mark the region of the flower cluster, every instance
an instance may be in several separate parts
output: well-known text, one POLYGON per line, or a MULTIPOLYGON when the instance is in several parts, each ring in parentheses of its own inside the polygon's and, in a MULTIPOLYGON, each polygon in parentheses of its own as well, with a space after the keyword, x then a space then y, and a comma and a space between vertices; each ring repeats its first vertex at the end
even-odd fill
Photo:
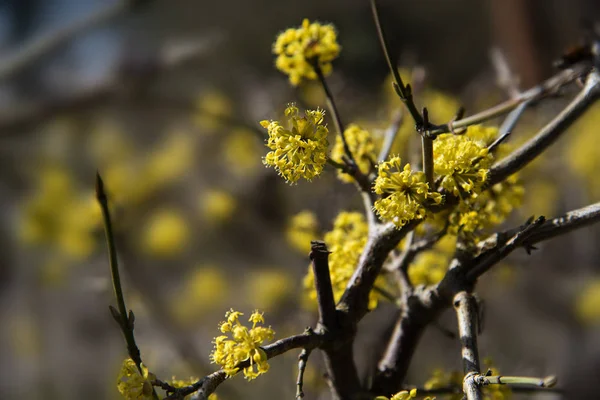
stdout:
POLYGON ((332 72, 331 62, 339 55, 340 47, 337 41, 337 34, 334 27, 329 24, 321 24, 317 22, 310 23, 308 19, 304 19, 301 27, 287 29, 278 36, 273 46, 273 52, 277 57, 275 64, 278 69, 289 76, 289 82, 296 87, 303 79, 314 80, 318 78, 313 66, 316 62, 325 76, 332 72))
POLYGON ((219 364, 228 376, 234 376, 239 370, 239 364, 243 361, 248 360, 250 364, 242 370, 247 380, 251 380, 268 371, 269 367, 266 352, 259 346, 266 340, 272 340, 274 336, 274 332, 270 327, 256 326, 264 323, 263 314, 256 311, 251 314, 249 321, 253 323, 252 328, 249 329, 240 323, 239 317, 244 314, 232 309, 225 314, 227 320, 221 323, 219 327, 222 333, 228 333, 231 337, 224 335, 216 337, 214 341, 215 347, 211 355, 212 362, 219 364))
POLYGON ((287 242, 295 249, 306 254, 310 251, 311 245, 311 241, 317 239, 317 234, 318 222, 315 214, 307 210, 305 210, 293 216, 287 224, 286 235, 287 242))
MULTIPOLYGON (((409 400, 417 397, 417 389, 413 389, 409 391, 405 390, 399 392, 395 394, 390 398, 388 399, 387 397, 383 396, 379 396, 374 399, 375 400, 409 400)), ((422 400, 434 400, 435 398, 432 399, 431 397, 426 397, 422 400)))
POLYGON ((465 135, 444 134, 439 136, 434 142, 434 172, 442 177, 441 186, 455 195, 463 198, 465 193, 474 197, 480 192, 487 178, 493 159, 483 141, 484 135, 489 135, 490 131, 475 127, 470 127, 465 135), (470 132, 478 137, 472 138, 470 132))
POLYGON ((117 381, 117 389, 126 400, 149 400, 153 398, 152 395, 153 391, 152 382, 156 378, 143 364, 141 365, 142 373, 137 369, 136 365, 132 359, 128 358, 123 362, 117 381))
MULTIPOLYGON (((333 229, 325 234, 324 239, 330 252, 329 261, 330 274, 331 278, 335 301, 338 302, 341 298, 348 282, 352 276, 360 256, 368 238, 368 226, 362 213, 355 212, 342 212, 335 218, 333 229)), ((316 301, 316 292, 314 288, 314 278, 311 267, 304 280, 304 286, 307 291, 311 301, 316 301)), ((378 302, 378 295, 372 290, 369 300, 369 308, 372 309, 376 307, 378 302)), ((385 285, 384 277, 380 276, 374 285, 380 287, 385 285)))
MULTIPOLYGON (((375 143, 370 132, 362 128, 355 124, 351 124, 344 130, 344 136, 358 167, 363 174, 368 174, 371 166, 375 164, 376 157, 375 150, 375 143)), ((331 153, 331 159, 339 163, 342 163, 345 152, 343 141, 340 135, 336 135, 336 140, 331 153)), ((338 178, 342 181, 350 183, 355 180, 349 175, 338 170, 338 178)))
POLYGON ((321 173, 327 160, 327 153, 328 143, 327 139, 328 129, 324 124, 324 111, 319 109, 315 110, 306 110, 304 116, 299 116, 299 109, 293 103, 285 109, 285 115, 289 121, 289 130, 276 121, 261 121, 261 125, 268 130, 269 136, 267 146, 272 150, 264 157, 264 164, 275 168, 286 181, 293 183, 302 178, 310 180, 321 173))
POLYGON ((378 170, 378 176, 375 181, 374 187, 375 193, 382 194, 387 196, 377 200, 374 205, 376 211, 382 220, 391 221, 398 227, 402 227, 411 220, 422 219, 426 216, 426 206, 430 204, 440 204, 442 200, 442 196, 438 193, 430 192, 423 173, 421 172, 412 172, 410 164, 406 164, 402 169, 400 157, 394 156, 390 160, 380 164, 378 170))
POLYGON ((450 228, 450 232, 456 234, 460 233, 466 238, 476 238, 478 233, 483 230, 494 227, 504 222, 509 215, 517 208, 521 206, 525 191, 517 174, 511 176, 502 182, 493 186, 478 196, 474 198, 465 199, 449 216, 450 228))

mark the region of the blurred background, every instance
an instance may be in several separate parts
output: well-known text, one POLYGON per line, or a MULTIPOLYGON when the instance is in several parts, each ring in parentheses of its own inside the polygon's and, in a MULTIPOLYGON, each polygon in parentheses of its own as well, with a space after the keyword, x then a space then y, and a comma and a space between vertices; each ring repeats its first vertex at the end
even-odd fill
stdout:
MULTIPOLYGON (((390 89, 387 71, 366 0, 285 2, 269 0, 242 1, 144 0, 131 7, 117 0, 4 0, 0 2, 0 177, 0 399, 117 399, 116 378, 127 349, 107 307, 114 304, 100 215, 93 196, 94 175, 100 170, 111 196, 128 305, 136 314, 136 335, 146 365, 161 378, 201 376, 215 369, 208 361, 218 324, 230 306, 247 314, 259 307, 279 338, 301 331, 317 319, 302 284, 308 265, 308 240, 323 236, 340 210, 362 210, 354 186, 338 181, 330 169, 314 182, 290 186, 260 162, 266 152, 258 120, 279 118, 288 101, 311 107, 326 106, 320 86, 309 84, 293 89, 273 65, 271 46, 277 33, 308 18, 335 24, 342 50, 329 80, 345 123, 356 122, 378 135, 389 125, 399 105, 390 89), (305 209, 315 214, 317 222, 298 227, 293 217, 305 209)), ((600 3, 593 0, 509 0, 383 1, 379 2, 382 23, 404 72, 418 81, 418 94, 437 122, 447 122, 462 105, 472 114, 507 98, 489 51, 499 48, 523 90, 554 74, 552 61, 583 38, 600 15, 600 3)), ((478 291, 486 306, 480 352, 505 374, 542 376, 556 373, 567 398, 595 398, 597 372, 600 367, 600 229, 593 226, 543 245, 530 257, 519 251, 482 280, 478 291)), ((600 195, 600 148, 597 144, 600 109, 597 105, 549 152, 522 172, 526 190, 523 207, 507 225, 521 224, 530 214, 551 216, 598 201, 600 195)), ((220 398, 294 398, 297 353, 271 360, 271 372, 248 384, 239 376, 219 388, 220 398)), ((432 326, 418 349, 407 382, 421 387, 435 369, 460 370, 459 343, 432 326)), ((394 322, 395 306, 384 302, 362 322, 357 345, 362 374, 368 377, 374 361, 372 355, 394 322)), ((520 144, 559 111, 578 89, 574 85, 526 113, 511 140, 520 144)), ((307 398, 329 398, 318 353, 310 359, 306 387, 307 398)), ((409 158, 416 155, 410 122, 405 119, 402 153, 409 158)), ((448 311, 438 325, 456 332, 454 315, 448 311)))

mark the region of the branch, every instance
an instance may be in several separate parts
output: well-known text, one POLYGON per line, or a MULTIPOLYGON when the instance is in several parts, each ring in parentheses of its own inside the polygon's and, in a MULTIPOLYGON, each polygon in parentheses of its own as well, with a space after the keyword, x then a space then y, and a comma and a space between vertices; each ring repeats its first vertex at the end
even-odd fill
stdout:
MULTIPOLYGON (((134 327, 135 316, 131 310, 127 310, 121 284, 118 265, 118 259, 112 226, 107 196, 104 188, 104 184, 98 172, 96 175, 96 198, 101 208, 105 231, 109 255, 109 262, 114 292, 117 302, 118 310, 111 306, 108 307, 113 317, 120 327, 126 342, 129 356, 135 364, 140 374, 143 375, 141 353, 136 343, 133 331, 134 327)), ((152 399, 159 399, 153 387, 152 390, 152 399)))
POLYGON ((300 354, 298 358, 298 375, 296 385, 297 386, 296 397, 297 400, 304 398, 303 385, 303 381, 304 375, 308 360, 312 350, 303 349, 300 354))
POLYGON ((12 77, 17 73, 78 36, 85 32, 102 26, 134 8, 140 1, 124 0, 120 0, 103 7, 73 22, 69 25, 58 29, 50 33, 42 33, 38 37, 19 47, 18 51, 4 59, 0 66, 0 81, 6 80, 12 77))
MULTIPOLYGON (((302 348, 311 350, 321 345, 324 341, 324 336, 307 328, 304 333, 279 340, 271 344, 262 347, 266 354, 268 359, 275 357, 293 349, 302 348)), ((217 388, 222 383, 226 380, 227 375, 223 370, 219 370, 201 379, 197 382, 191 385, 178 389, 166 398, 171 400, 180 399, 195 392, 194 399, 206 400, 217 388)), ((240 363, 237 367, 240 371, 250 365, 250 359, 240 363)))
POLYGON ((483 400, 483 396, 481 390, 481 382, 478 380, 481 368, 479 358, 477 340, 478 323, 477 318, 478 313, 476 300, 472 294, 463 291, 457 294, 454 298, 454 307, 456 312, 458 323, 460 339, 462 346, 462 355, 464 375, 463 386, 463 391, 469 400, 483 400))
POLYGON ((453 132, 461 128, 465 128, 469 126, 479 124, 486 121, 506 114, 515 108, 520 104, 526 101, 536 102, 552 93, 556 92, 559 88, 572 82, 588 71, 588 67, 579 65, 571 69, 562 71, 540 84, 522 93, 516 98, 508 100, 493 107, 471 116, 458 120, 452 121, 445 125, 438 126, 429 131, 429 136, 435 136, 445 133, 453 132))
POLYGON ((335 330, 337 325, 336 316, 336 311, 328 261, 329 252, 326 245, 323 241, 311 241, 311 251, 309 256, 312 261, 312 268, 314 277, 315 287, 320 318, 319 323, 323 325, 327 331, 331 331, 335 330))
POLYGON ((385 161, 389 156, 395 139, 400 128, 403 120, 404 114, 400 108, 393 117, 391 125, 386 129, 384 136, 384 142, 378 157, 378 161, 381 162, 385 161))
POLYGON ((490 178, 489 185, 493 185, 502 181, 525 166, 540 154, 548 147, 569 127, 597 100, 600 95, 600 75, 595 71, 589 74, 585 86, 580 92, 566 108, 543 128, 542 128, 538 134, 506 158, 497 163, 490 171, 490 178))

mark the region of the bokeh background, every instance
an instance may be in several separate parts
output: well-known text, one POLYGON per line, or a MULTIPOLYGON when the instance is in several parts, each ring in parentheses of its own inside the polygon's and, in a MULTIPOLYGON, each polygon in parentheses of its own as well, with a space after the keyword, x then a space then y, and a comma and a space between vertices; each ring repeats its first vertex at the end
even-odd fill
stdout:
MULTIPOLYGON (((388 76, 366 0, 284 2, 269 0, 241 1, 148 0, 131 11, 115 0, 2 0, 0 10, 0 399, 117 399, 116 378, 126 352, 122 337, 107 308, 113 301, 100 215, 93 198, 94 172, 101 171, 111 196, 128 305, 136 313, 136 333, 146 365, 161 378, 200 376, 215 369, 208 361, 218 323, 230 307, 249 313, 259 307, 280 338, 300 331, 315 321, 314 308, 306 300, 302 282, 308 266, 306 240, 322 236, 339 210, 362 210, 353 186, 339 182, 331 169, 311 184, 288 185, 260 161, 266 152, 257 121, 278 117, 289 101, 312 107, 325 105, 320 87, 310 84, 293 89, 273 65, 271 45, 277 33, 308 18, 331 22, 338 28, 342 52, 329 79, 345 122, 355 122, 381 135, 399 106, 390 90, 388 76), (304 210, 313 211, 319 224, 302 233, 290 229, 291 217, 304 210), (37 58, 29 44, 53 37, 61 31, 67 38, 37 58), (69 26, 87 19, 84 28, 68 33, 69 26)), ((474 113, 507 98, 489 56, 492 47, 500 48, 523 89, 553 74, 552 61, 582 38, 600 15, 600 3, 592 0, 489 0, 403 1, 379 1, 383 25, 404 71, 419 81, 421 98, 440 122, 451 118, 461 104, 474 113)), ((537 375, 557 374, 568 398, 597 398, 596 380, 600 362, 600 270, 599 229, 592 227, 540 246, 531 257, 519 251, 481 281, 478 292, 486 305, 480 352, 505 374, 537 375)), ((513 216, 509 225, 522 223, 529 215, 554 215, 595 202, 600 198, 600 148, 597 144, 600 109, 597 105, 549 152, 525 170, 526 193, 522 209, 513 216)), ((415 358, 407 381, 420 387, 436 368, 460 369, 459 342, 444 335, 443 330, 457 331, 450 311, 428 330, 415 358)), ((219 388, 220 398, 294 398, 297 353, 271 360, 271 372, 248 384, 239 376, 219 388)), ((384 302, 362 322, 357 347, 362 373, 366 378, 397 310, 384 302)), ((577 89, 573 87, 527 112, 511 140, 521 143, 560 110, 577 89)), ((328 398, 319 355, 314 354, 307 373, 307 397, 328 398)), ((418 150, 405 120, 404 156, 410 158, 418 150)))

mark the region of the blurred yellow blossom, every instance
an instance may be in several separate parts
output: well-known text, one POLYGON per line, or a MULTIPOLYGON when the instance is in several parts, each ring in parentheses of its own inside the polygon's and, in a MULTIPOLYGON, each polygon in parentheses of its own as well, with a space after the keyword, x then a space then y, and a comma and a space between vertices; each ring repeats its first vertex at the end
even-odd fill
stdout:
POLYGON ((591 198, 596 198, 600 197, 600 165, 600 150, 599 146, 593 144, 597 142, 597 138, 598 126, 600 126, 600 105, 596 104, 589 109, 581 118, 576 121, 570 129, 573 135, 566 135, 571 138, 567 151, 567 162, 570 167, 583 181, 588 191, 591 198))
POLYGON ((293 183, 302 178, 310 181, 321 173, 326 162, 328 143, 327 139, 328 129, 324 124, 324 111, 319 109, 315 110, 306 110, 304 116, 300 117, 298 108, 292 104, 285 109, 285 115, 289 123, 289 129, 284 128, 278 121, 261 121, 261 125, 268 130, 269 137, 267 145, 271 150, 264 159, 264 164, 273 167, 288 183, 293 183))
MULTIPOLYGON (((463 379, 463 375, 457 371, 452 371, 447 373, 442 369, 438 369, 433 370, 431 377, 425 382, 424 387, 425 390, 432 390, 451 387, 455 387, 462 390, 463 379)), ((462 391, 460 393, 449 395, 443 396, 447 400, 460 400, 464 397, 462 391)))
POLYGON ((221 323, 219 327, 220 331, 225 334, 230 334, 216 337, 214 341, 215 347, 211 355, 212 362, 219 364, 228 376, 234 376, 239 370, 239 362, 250 360, 250 365, 242 370, 247 380, 252 380, 265 373, 269 370, 269 365, 267 361, 267 355, 260 346, 266 340, 272 340, 274 336, 274 331, 269 327, 260 326, 259 324, 264 324, 264 318, 262 313, 255 311, 250 316, 249 321, 253 323, 252 328, 249 329, 241 324, 238 318, 244 314, 236 311, 232 309, 225 314, 227 320, 221 323))
POLYGON ((375 193, 388 195, 375 202, 374 208, 382 220, 393 222, 397 227, 401 227, 410 221, 416 219, 423 219, 426 214, 426 206, 429 204, 440 204, 442 200, 441 194, 429 192, 429 187, 422 172, 413 172, 407 163, 402 169, 400 157, 394 156, 388 161, 379 164, 378 169, 378 175, 375 181, 374 188, 375 193))
POLYGON ((95 245, 94 230, 98 228, 101 222, 100 210, 93 197, 91 192, 78 192, 73 177, 61 166, 47 166, 37 178, 36 189, 32 196, 24 204, 19 234, 20 239, 27 244, 49 244, 68 257, 78 260, 85 258, 93 251, 95 245))
POLYGON ((210 133, 224 125, 222 121, 232 115, 233 109, 233 105, 230 99, 223 93, 215 89, 211 89, 201 93, 197 101, 197 111, 193 118, 194 122, 200 129, 202 133, 210 133))
POLYGON ((234 213, 237 207, 237 201, 235 197, 228 192, 217 189, 210 189, 203 192, 200 199, 200 208, 202 216, 208 221, 215 222, 224 222, 230 219, 234 213))
MULTIPOLYGON (((375 400, 409 400, 417 397, 417 389, 413 389, 409 391, 406 390, 398 392, 388 399, 387 397, 383 396, 379 396, 374 399, 375 400)), ((423 400, 427 400, 431 398, 428 397, 423 400)))
POLYGON ((189 242, 190 238, 190 230, 186 218, 179 210, 173 209, 160 209, 150 216, 145 226, 142 238, 142 247, 144 251, 151 255, 159 257, 171 257, 180 254, 185 248, 189 242))
POLYGON ((130 400, 149 400, 153 399, 152 393, 153 393, 152 381, 157 378, 142 364, 141 366, 142 374, 137 368, 133 360, 129 358, 123 362, 117 381, 117 386, 118 390, 125 399, 130 400))
POLYGON ((410 281, 413 285, 430 285, 439 283, 442 279, 448 269, 450 260, 453 254, 456 244, 456 236, 450 235, 446 235, 431 249, 418 254, 408 268, 408 274, 410 281))
MULTIPOLYGON (((375 143, 369 131, 363 129, 355 124, 351 124, 344 130, 344 136, 359 169, 364 174, 368 174, 372 166, 376 165, 377 159, 375 143)), ((331 159, 339 163, 343 163, 343 156, 345 156, 344 144, 340 135, 336 135, 336 140, 331 152, 331 159)), ((355 180, 348 174, 342 172, 338 170, 338 178, 343 181, 350 183, 355 180)))
MULTIPOLYGON (((327 245, 328 249, 331 253, 329 257, 329 264, 331 280, 336 303, 340 300, 345 290, 347 284, 353 274, 358 262, 360 256, 368 238, 368 226, 362 213, 356 212, 340 212, 334 221, 333 229, 325 234, 324 240, 327 245)), ((304 287, 307 292, 311 305, 316 304, 316 293, 314 287, 314 276, 311 268, 309 266, 308 273, 304 279, 304 287)), ((375 291, 371 291, 369 299, 369 308, 373 309, 377 306, 379 297, 375 291)), ((382 288, 387 285, 383 276, 379 276, 375 282, 375 286, 382 288)))
POLYGON ((312 212, 307 210, 303 210, 289 219, 286 230, 286 238, 289 245, 303 254, 309 254, 311 247, 311 241, 318 239, 317 235, 318 223, 316 215, 312 212))
POLYGON ((262 309, 269 310, 280 309, 287 304, 287 300, 291 300, 296 285, 292 276, 281 269, 271 268, 253 271, 246 283, 247 298, 251 306, 262 309))
POLYGON ((582 323, 591 324, 596 323, 600 321, 600 278, 596 278, 588 281, 577 295, 575 302, 575 313, 577 317, 582 323))
POLYGON ((273 52, 277 57, 275 64, 278 69, 289 76, 290 83, 296 87, 304 79, 313 80, 317 79, 317 75, 311 63, 317 63, 324 75, 330 74, 332 70, 331 62, 339 55, 340 47, 337 41, 337 34, 334 27, 329 24, 321 24, 317 22, 310 23, 309 19, 304 19, 300 28, 290 28, 279 34, 273 46, 273 52))
POLYGON ((238 128, 230 132, 225 138, 223 142, 222 152, 225 164, 230 171, 237 175, 242 177, 252 175, 260 165, 260 150, 259 141, 256 137, 255 133, 244 128, 238 128))
POLYGON ((184 285, 182 289, 177 292, 172 301, 172 310, 177 319, 182 323, 195 323, 204 315, 212 309, 222 307, 229 294, 230 288, 230 284, 226 273, 223 269, 213 265, 202 265, 193 269, 184 279, 184 285))
POLYGON ((145 163, 142 175, 137 179, 147 180, 150 187, 160 187, 180 177, 191 168, 194 158, 194 141, 192 136, 184 132, 174 132, 167 134, 166 140, 158 145, 150 154, 145 163))

